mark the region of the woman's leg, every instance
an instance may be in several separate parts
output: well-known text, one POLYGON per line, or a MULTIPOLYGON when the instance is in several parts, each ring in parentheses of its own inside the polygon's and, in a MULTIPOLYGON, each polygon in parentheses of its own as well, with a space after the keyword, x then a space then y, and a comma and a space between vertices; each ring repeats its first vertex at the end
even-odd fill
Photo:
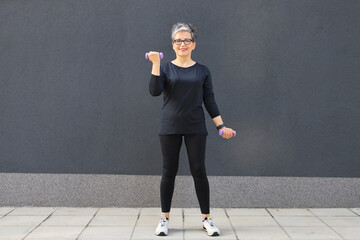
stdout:
POLYGON ((209 216, 210 212, 209 205, 210 200, 209 199, 210 190, 209 189, 209 185, 206 173, 205 161, 206 139, 206 135, 189 134, 185 134, 185 141, 191 172, 194 180, 197 197, 200 205, 201 212, 203 215, 209 216))
POLYGON ((159 135, 161 145, 161 149, 163 158, 163 169, 160 187, 161 206, 162 210, 162 215, 169 218, 169 215, 174 188, 175 178, 177 174, 179 162, 179 154, 182 143, 182 135, 178 134, 172 135, 159 135))

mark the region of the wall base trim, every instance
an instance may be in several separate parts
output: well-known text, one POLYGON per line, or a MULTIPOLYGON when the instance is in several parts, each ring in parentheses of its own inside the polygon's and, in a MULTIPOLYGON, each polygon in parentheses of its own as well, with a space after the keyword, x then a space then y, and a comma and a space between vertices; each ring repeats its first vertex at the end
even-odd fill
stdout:
MULTIPOLYGON (((0 206, 45 206, 54 207, 58 206, 71 207, 160 207, 160 185, 161 175, 118 175, 96 174, 62 174, 0 173, 0 206)), ((303 207, 344 207, 349 208, 360 207, 360 178, 327 178, 305 177, 263 177, 241 176, 208 176, 210 187, 210 207, 250 207, 296 208, 303 207)), ((192 176, 177 175, 175 183, 175 188, 171 207, 199 207, 192 176)))

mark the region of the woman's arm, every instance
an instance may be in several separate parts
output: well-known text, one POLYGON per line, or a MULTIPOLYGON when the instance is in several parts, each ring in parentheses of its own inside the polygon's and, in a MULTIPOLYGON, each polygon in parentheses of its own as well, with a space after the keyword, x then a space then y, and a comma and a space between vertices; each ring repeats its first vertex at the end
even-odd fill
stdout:
POLYGON ((151 76, 149 84, 149 91, 152 96, 158 96, 163 92, 165 83, 164 75, 161 70, 160 57, 159 52, 151 51, 148 54, 148 56, 149 60, 153 63, 152 68, 151 76))
POLYGON ((211 75, 209 71, 208 72, 203 85, 203 101, 206 109, 212 119, 214 119, 219 116, 220 116, 220 112, 216 103, 215 99, 215 95, 213 89, 211 75))
MULTIPOLYGON (((214 124, 215 122, 216 127, 222 124, 223 124, 223 119, 222 121, 221 115, 216 116, 218 117, 213 118, 214 124)), ((222 128, 224 128, 223 126, 222 128)))
POLYGON ((152 74, 158 76, 160 76, 160 62, 155 62, 154 64, 153 62, 152 69, 152 74))
POLYGON ((149 91, 152 96, 158 96, 163 92, 165 84, 165 79, 164 75, 161 71, 161 67, 159 62, 155 62, 157 63, 153 63, 152 71, 150 80, 149 85, 149 91))
MULTIPOLYGON (((223 123, 218 107, 215 100, 215 96, 212 85, 212 81, 210 72, 208 72, 208 75, 205 80, 203 88, 203 98, 204 104, 209 114, 212 118, 216 126, 218 126, 223 123)), ((230 128, 224 127, 220 128, 224 131, 222 135, 222 137, 228 139, 232 137, 234 133, 234 131, 230 128)))

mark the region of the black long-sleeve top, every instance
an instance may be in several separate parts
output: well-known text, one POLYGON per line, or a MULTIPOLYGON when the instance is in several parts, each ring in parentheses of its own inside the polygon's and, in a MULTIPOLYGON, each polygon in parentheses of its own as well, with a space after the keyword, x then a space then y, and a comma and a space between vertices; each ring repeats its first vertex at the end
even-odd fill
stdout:
POLYGON ((197 63, 189 67, 180 67, 170 62, 164 64, 160 64, 160 76, 151 74, 149 85, 149 91, 152 96, 158 96, 163 92, 163 103, 160 126, 158 135, 179 134, 197 134, 208 135, 205 122, 204 112, 202 106, 203 102, 211 118, 221 115, 216 103, 212 85, 211 75, 209 69, 204 65, 197 63))

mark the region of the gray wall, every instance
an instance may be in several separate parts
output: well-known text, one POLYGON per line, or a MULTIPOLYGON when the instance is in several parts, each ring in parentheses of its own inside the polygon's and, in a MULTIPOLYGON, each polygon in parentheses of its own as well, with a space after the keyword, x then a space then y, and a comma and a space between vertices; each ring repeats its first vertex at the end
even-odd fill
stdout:
MULTIPOLYGON (((163 97, 153 97, 147 92, 152 64, 144 59, 145 51, 164 51, 163 63, 176 58, 170 43, 170 31, 173 24, 179 21, 191 22, 197 27, 199 34, 197 46, 192 55, 193 60, 206 65, 212 73, 215 96, 225 124, 237 131, 237 136, 229 140, 218 137, 214 124, 205 109, 208 131, 206 159, 208 176, 289 176, 312 177, 360 177, 360 107, 360 45, 360 1, 284 1, 280 0, 248 1, 87 1, 1 0, 0 5, 0 173, 47 173, 153 175, 162 175, 161 149, 157 134, 163 97)), ((184 143, 181 152, 179 175, 190 175, 184 143)))
MULTIPOLYGON (((87 207, 158 207, 160 215, 160 175, 126 175, 104 174, 59 174, 27 173, 0 173, 0 206, 64 206, 87 207)), ((242 176, 209 176, 210 194, 210 207, 228 208, 233 207, 273 207, 280 208, 303 207, 331 207, 360 208, 360 178, 288 177, 264 177, 242 176)), ((177 176, 171 207, 199 207, 192 176, 177 176)))

